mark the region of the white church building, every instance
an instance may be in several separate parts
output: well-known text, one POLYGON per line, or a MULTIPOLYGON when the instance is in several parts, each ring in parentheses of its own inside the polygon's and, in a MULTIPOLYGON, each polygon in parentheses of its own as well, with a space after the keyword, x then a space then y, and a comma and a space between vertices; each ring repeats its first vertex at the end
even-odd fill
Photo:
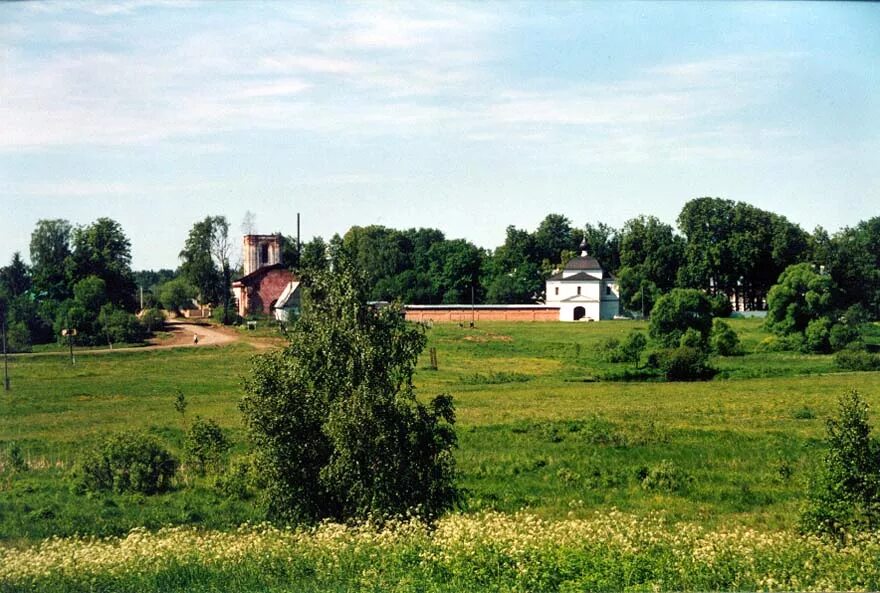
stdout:
POLYGON ((547 280, 545 303, 547 307, 559 307, 559 321, 611 320, 619 313, 619 289, 615 278, 603 269, 598 261, 583 250, 580 255, 568 261, 562 271, 556 273, 547 280))

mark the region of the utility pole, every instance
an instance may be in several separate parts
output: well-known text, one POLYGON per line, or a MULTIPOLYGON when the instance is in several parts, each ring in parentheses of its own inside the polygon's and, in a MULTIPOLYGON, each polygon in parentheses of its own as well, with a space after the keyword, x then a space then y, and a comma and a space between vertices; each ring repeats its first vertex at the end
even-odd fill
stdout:
POLYGON ((6 315, 4 315, 2 323, 2 342, 4 362, 4 381, 5 391, 10 391, 10 381, 8 371, 8 363, 7 340, 6 341, 7 333, 6 315))
POLYGON ((297 232, 296 239, 297 243, 296 245, 298 265, 302 266, 299 261, 301 254, 300 222, 300 214, 298 211, 297 216, 297 232))
POLYGON ((141 286, 139 287, 140 291, 140 310, 143 310, 144 306, 143 293, 143 286, 141 286))

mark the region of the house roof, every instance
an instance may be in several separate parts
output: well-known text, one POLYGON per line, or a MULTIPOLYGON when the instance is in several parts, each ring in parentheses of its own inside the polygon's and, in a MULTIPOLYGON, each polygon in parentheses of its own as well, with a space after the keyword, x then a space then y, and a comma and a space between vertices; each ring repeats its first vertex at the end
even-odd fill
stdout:
POLYGON ((547 279, 550 281, 575 282, 596 281, 600 281, 601 279, 595 276, 588 274, 585 272, 579 272, 570 276, 563 277, 563 272, 560 272, 547 279))
POLYGON ((569 271, 574 270, 600 270, 602 267, 596 258, 585 254, 572 258, 565 265, 564 269, 569 271))
POLYGON ((274 308, 279 309, 284 309, 296 294, 300 286, 300 281, 291 281, 282 292, 275 303, 274 308))
POLYGON ((247 275, 233 281, 233 285, 238 284, 248 284, 253 280, 270 272, 276 270, 287 270, 286 266, 280 263, 264 266, 254 271, 247 275))

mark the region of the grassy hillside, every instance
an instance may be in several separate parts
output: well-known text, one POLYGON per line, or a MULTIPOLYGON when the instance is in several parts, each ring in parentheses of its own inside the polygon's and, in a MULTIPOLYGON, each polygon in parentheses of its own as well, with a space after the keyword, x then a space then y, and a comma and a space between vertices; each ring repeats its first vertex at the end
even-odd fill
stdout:
MULTIPOLYGON (((437 325, 429 333, 429 346, 438 349, 439 370, 429 370, 426 349, 415 378, 421 394, 452 393, 457 403, 461 484, 466 490, 464 511, 527 509, 548 519, 585 517, 613 507, 639 515, 663 510, 670 519, 695 521, 710 528, 737 525, 792 528, 805 495, 811 468, 822 456, 823 419, 832 414, 838 393, 857 387, 876 410, 880 404, 880 373, 835 373, 831 357, 785 353, 751 354, 712 361, 722 371, 714 381, 703 383, 633 383, 596 381, 606 372, 628 366, 603 362, 596 348, 605 339, 645 326, 637 322, 605 322, 586 324, 482 324, 476 329, 437 325)), ((6 462, 0 473, 0 538, 11 541, 77 533, 120 534, 133 527, 190 524, 224 528, 261 517, 252 501, 224 497, 213 489, 210 480, 185 475, 178 490, 158 497, 75 494, 70 477, 78 454, 96 437, 125 428, 147 429, 175 452, 180 452, 184 424, 197 415, 216 419, 230 434, 238 457, 247 451, 238 408, 241 379, 256 349, 239 343, 231 346, 81 355, 73 368, 64 356, 22 356, 11 360, 12 393, 0 395, 0 454, 19 446, 31 469, 15 474, 6 462), (190 403, 185 418, 175 411, 173 401, 179 389, 190 403)), ((733 320, 748 353, 765 336, 757 320, 733 320)))

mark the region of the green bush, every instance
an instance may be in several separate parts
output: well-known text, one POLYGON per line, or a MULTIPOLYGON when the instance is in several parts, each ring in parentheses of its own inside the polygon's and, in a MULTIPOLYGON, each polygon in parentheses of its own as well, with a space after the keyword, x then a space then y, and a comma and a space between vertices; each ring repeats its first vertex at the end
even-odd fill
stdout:
POLYGON ((712 314, 711 305, 706 295, 701 290, 676 288, 659 298, 651 311, 649 334, 652 338, 666 347, 674 347, 680 344, 681 337, 689 328, 698 331, 704 339, 708 338, 712 323, 712 314))
POLYGON ((14 473, 22 473, 28 470, 28 464, 26 460, 21 447, 18 443, 12 442, 5 452, 4 459, 4 464, 11 468, 14 473))
POLYGON ((700 332, 693 328, 688 328, 681 336, 678 346, 683 347, 701 350, 705 348, 706 344, 703 336, 700 332))
POLYGON ((710 338, 710 344, 713 351, 717 354, 723 356, 734 356, 743 354, 738 334, 732 329, 728 323, 716 318, 713 322, 712 332, 710 338))
POLYGON ((861 371, 871 371, 880 370, 880 356, 862 350, 852 349, 846 349, 836 353, 834 357, 834 363, 836 367, 842 370, 861 371))
POLYGON ((208 471, 213 471, 218 469, 225 456, 231 447, 231 443, 217 423, 210 419, 206 420, 196 416, 185 437, 184 444, 184 458, 195 470, 198 474, 203 475, 208 471))
POLYGON ((245 500, 253 498, 255 490, 260 486, 254 471, 254 467, 250 460, 242 459, 233 461, 225 472, 218 474, 214 480, 214 486, 216 490, 225 496, 236 499, 245 500))
POLYGON ((620 349, 620 340, 615 337, 608 337, 600 342, 598 349, 601 359, 607 362, 615 363, 619 362, 623 362, 623 355, 620 349))
POLYGON ((642 472, 641 487, 648 490, 671 492, 678 492, 688 487, 692 481, 692 477, 684 471, 677 467, 672 461, 666 460, 662 460, 660 463, 642 472))
POLYGON ((856 325, 845 323, 835 323, 831 328, 829 336, 829 343, 831 350, 836 352, 844 349, 853 344, 858 347, 863 345, 860 328, 856 325))
MULTIPOLYGON (((232 305, 227 312, 226 325, 240 325, 244 322, 244 318, 239 315, 232 305)), ((221 306, 215 307, 212 312, 211 318, 218 323, 224 324, 224 314, 222 304, 221 306)))
POLYGON ((803 340, 799 333, 784 337, 776 336, 769 336, 763 339, 756 347, 755 351, 759 353, 768 352, 799 351, 803 343, 803 340))
POLYGON ((868 421, 868 407, 857 391, 853 390, 842 395, 838 401, 838 416, 827 421, 826 426, 829 449, 825 457, 823 467, 810 495, 810 504, 801 518, 801 527, 807 531, 830 534, 840 537, 849 532, 875 529, 880 527, 880 445, 871 435, 871 427, 868 421))
POLYGON ((733 308, 729 297, 725 294, 718 294, 709 298, 712 314, 714 318, 729 318, 733 311, 733 308))
POLYGON ((708 365, 707 356, 704 350, 683 346, 677 348, 661 350, 651 353, 648 358, 648 367, 660 370, 668 381, 693 381, 710 379, 716 371, 708 365))
POLYGON ((112 305, 108 304, 102 308, 98 318, 96 333, 100 333, 102 338, 112 343, 134 343, 142 341, 145 336, 145 329, 136 316, 112 305))
POLYGON ((142 313, 140 319, 143 326, 147 332, 151 333, 160 329, 163 327, 165 319, 163 313, 157 308, 149 308, 142 313))
POLYGON ((829 340, 832 322, 826 317, 820 317, 809 322, 804 333, 803 351, 817 353, 826 353, 830 351, 830 344, 829 340))
POLYGON ((144 434, 133 432, 123 432, 107 438, 82 457, 79 467, 79 485, 81 489, 89 491, 134 492, 151 495, 169 490, 177 469, 177 460, 155 440, 144 434))

